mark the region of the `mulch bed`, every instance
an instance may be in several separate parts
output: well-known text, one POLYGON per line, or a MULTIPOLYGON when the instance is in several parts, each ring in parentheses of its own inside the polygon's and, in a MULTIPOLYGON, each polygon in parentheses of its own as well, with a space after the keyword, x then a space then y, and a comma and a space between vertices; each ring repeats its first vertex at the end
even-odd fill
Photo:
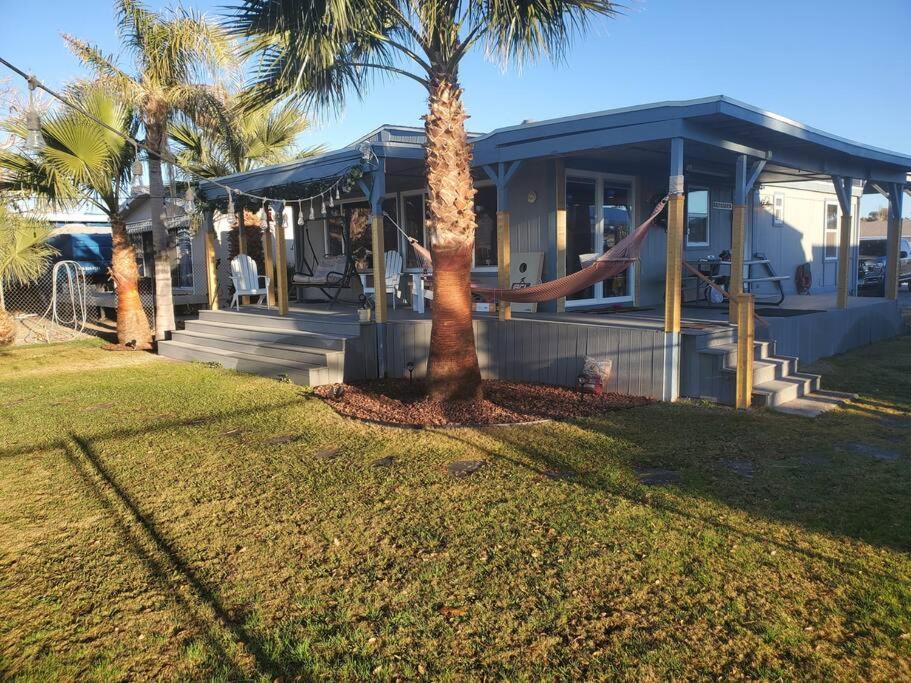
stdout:
POLYGON ((320 386, 314 391, 341 415, 368 421, 413 427, 462 425, 476 426, 532 422, 549 419, 568 419, 597 416, 618 410, 641 406, 651 402, 647 398, 608 393, 599 396, 591 394, 581 395, 575 390, 549 385, 492 380, 483 381, 484 400, 478 401, 457 401, 442 403, 427 400, 423 383, 419 381, 410 382, 406 379, 386 379, 353 384, 320 386))

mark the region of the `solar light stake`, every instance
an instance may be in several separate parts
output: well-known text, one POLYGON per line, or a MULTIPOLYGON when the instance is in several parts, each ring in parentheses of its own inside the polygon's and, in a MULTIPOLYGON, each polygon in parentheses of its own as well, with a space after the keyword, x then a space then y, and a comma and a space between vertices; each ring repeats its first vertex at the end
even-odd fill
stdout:
POLYGON ((406 368, 409 374, 409 382, 413 382, 413 372, 415 368, 415 365, 413 361, 409 361, 406 365, 406 368))
POLYGON ((585 376, 581 374, 577 376, 577 383, 579 394, 580 400, 582 400, 584 396, 584 392, 583 392, 585 381, 585 376))

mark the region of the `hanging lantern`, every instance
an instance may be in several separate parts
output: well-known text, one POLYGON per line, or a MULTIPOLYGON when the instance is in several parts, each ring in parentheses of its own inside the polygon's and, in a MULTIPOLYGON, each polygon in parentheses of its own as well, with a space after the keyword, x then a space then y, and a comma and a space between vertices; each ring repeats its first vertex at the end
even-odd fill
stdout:
POLYGON ((28 81, 29 93, 29 105, 26 115, 27 133, 25 143, 25 147, 28 151, 38 154, 45 146, 45 141, 41 132, 41 126, 40 115, 34 97, 34 91, 36 87, 36 82, 33 77, 29 77, 28 81))
POLYGON ((138 194, 142 192, 144 188, 143 183, 143 166, 142 162, 138 157, 138 147, 137 149, 137 156, 131 167, 132 178, 131 187, 133 193, 138 194))
POLYGON ((314 221, 315 219, 314 205, 314 201, 312 198, 310 201, 310 205, 308 218, 310 221, 314 221))
POLYGON ((184 208, 187 213, 194 213, 196 209, 195 191, 192 185, 189 185, 185 193, 185 201, 184 208))

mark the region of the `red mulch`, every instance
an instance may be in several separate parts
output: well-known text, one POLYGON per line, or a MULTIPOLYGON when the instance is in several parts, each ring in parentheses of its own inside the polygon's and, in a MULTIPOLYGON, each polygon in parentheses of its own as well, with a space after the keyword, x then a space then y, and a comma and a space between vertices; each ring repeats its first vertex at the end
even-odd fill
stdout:
POLYGON ((414 427, 463 425, 473 426, 527 422, 546 419, 567 419, 597 416, 616 410, 641 406, 651 402, 647 398, 608 393, 599 396, 591 394, 580 395, 578 391, 556 386, 495 380, 483 381, 484 400, 477 401, 432 402, 426 398, 423 383, 419 381, 410 382, 406 379, 386 379, 353 384, 337 384, 318 387, 314 391, 341 415, 376 422, 414 427))

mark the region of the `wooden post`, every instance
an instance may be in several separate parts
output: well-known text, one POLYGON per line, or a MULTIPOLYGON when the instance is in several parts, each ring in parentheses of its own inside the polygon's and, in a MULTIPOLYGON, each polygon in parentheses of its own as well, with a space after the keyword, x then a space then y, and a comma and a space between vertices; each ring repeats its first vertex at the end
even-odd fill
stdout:
POLYGON ((267 213, 266 222, 267 228, 263 229, 262 234, 263 257, 264 271, 263 275, 269 277, 269 284, 267 290, 267 306, 271 307, 275 305, 275 284, 274 251, 272 234, 269 226, 270 224, 267 213))
POLYGON ((276 259, 275 267, 277 298, 277 304, 279 315, 287 315, 289 307, 289 300, 287 270, 287 262, 285 228, 285 202, 273 202, 273 213, 275 217, 275 237, 276 259))
POLYGON ((670 196, 668 204, 668 227, 667 232, 665 294, 665 308, 664 331, 670 333, 679 333, 681 326, 681 294, 684 226, 684 197, 682 193, 675 193, 670 196))
POLYGON ((740 204, 733 207, 732 217, 731 260, 729 288, 729 321, 734 324, 739 320, 737 310, 738 297, 743 291, 743 278, 744 260, 743 256, 745 236, 745 222, 747 206, 740 204))
MULTIPOLYGON (((236 214, 237 219, 238 243, 238 250, 237 255, 244 255, 248 253, 247 249, 247 245, 245 221, 245 210, 242 206, 236 214)), ((250 305, 250 296, 242 296, 240 299, 240 305, 250 305)))
POLYGON ((218 287, 216 269, 215 244, 215 239, 213 211, 206 211, 203 216, 204 241, 208 306, 210 310, 219 310, 218 287))
POLYGON ((898 279, 900 263, 900 242, 902 227, 902 213, 904 188, 899 184, 893 183, 888 188, 889 210, 887 228, 886 261, 886 268, 884 288, 884 296, 889 299, 897 300, 899 283, 898 279))
POLYGON ((385 278, 385 254, 383 217, 381 213, 374 213, 371 217, 373 260, 373 280, 375 303, 375 322, 384 323, 387 319, 386 285, 385 278))
MULTIPOLYGON (((555 280, 566 276, 566 247, 567 225, 566 194, 566 179, 564 162, 558 158, 555 162, 556 206, 555 219, 555 280)), ((565 312, 566 298, 562 297, 556 300, 556 312, 565 312)))
POLYGON ((837 285, 837 296, 836 301, 838 309, 846 309, 848 305, 848 285, 850 270, 850 257, 852 222, 852 214, 849 212, 842 214, 840 228, 840 238, 838 256, 837 285))
MULTIPOLYGON (((497 225, 498 269, 498 287, 502 289, 510 289, 510 215, 508 211, 497 211, 496 217, 497 225)), ((511 307, 509 302, 500 301, 498 305, 498 315, 500 321, 511 320, 511 307)))
POLYGON ((753 294, 738 294, 737 307, 738 317, 737 324, 738 328, 736 382, 736 392, 735 405, 737 409, 749 409, 752 402, 753 376, 754 342, 754 305, 753 294))

